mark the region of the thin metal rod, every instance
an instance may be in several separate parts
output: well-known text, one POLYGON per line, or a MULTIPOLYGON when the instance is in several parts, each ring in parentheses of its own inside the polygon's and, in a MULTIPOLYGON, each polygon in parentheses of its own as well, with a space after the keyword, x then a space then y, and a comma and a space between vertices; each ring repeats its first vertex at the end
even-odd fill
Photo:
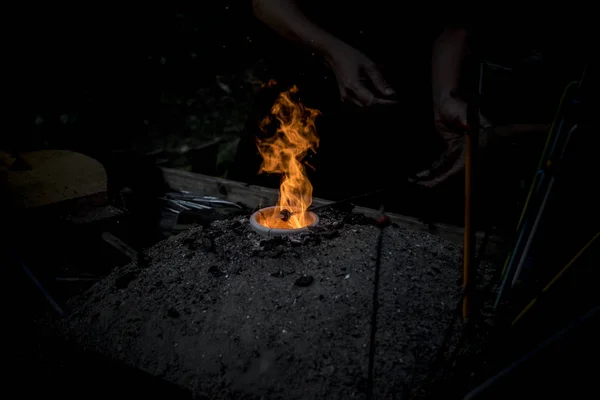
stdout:
MULTIPOLYGON (((367 388, 367 399, 373 399, 374 379, 374 366, 376 342, 377 316, 379 305, 379 290, 381 261, 381 250, 385 225, 381 223, 377 241, 376 260, 375 264, 374 281, 371 321, 370 342, 367 388)), ((383 206, 382 208, 382 214, 383 212, 383 206)))
MULTIPOLYGON (((543 198, 542 202, 539 208, 533 225, 518 265, 512 279, 511 287, 514 287, 520 275, 534 239, 551 193, 555 182, 555 176, 552 176, 543 198)), ((567 147, 573 134, 577 130, 578 126, 576 123, 568 132, 563 147, 557 160, 558 162, 562 161, 567 147)), ((548 159, 549 163, 554 155, 554 151, 555 143, 548 159)), ((563 125, 561 121, 561 126, 557 134, 556 142, 557 142, 563 125)))
POLYGON ((547 138, 540 156, 540 158, 537 169, 528 193, 518 222, 516 230, 518 231, 524 221, 528 208, 538 177, 538 172, 543 168, 543 163, 547 158, 547 152, 549 148, 553 134, 561 118, 561 112, 567 96, 570 90, 574 85, 578 85, 578 81, 571 81, 565 88, 559 103, 554 120, 549 130, 547 138))
POLYGON ((538 211, 528 238, 524 248, 512 279, 510 287, 514 287, 518 279, 529 254, 530 249, 535 238, 539 224, 542 219, 547 203, 553 188, 556 179, 552 177, 549 184, 538 211))
POLYGON ((501 276, 504 277, 506 272, 516 256, 517 250, 520 248, 522 239, 523 239, 524 233, 527 227, 526 222, 525 220, 525 222, 521 228, 516 242, 512 250, 512 251, 509 252, 504 264, 503 268, 501 272, 501 276))
POLYGON ((600 232, 597 232, 595 236, 568 262, 566 266, 562 268, 559 272, 542 290, 517 316, 512 322, 511 326, 513 326, 535 305, 542 295, 548 291, 566 272, 579 258, 600 236, 600 232))
POLYGON ((387 189, 381 189, 355 196, 354 196, 337 201, 317 206, 312 206, 308 208, 308 211, 316 211, 336 206, 354 201, 378 194, 383 193, 387 191, 387 189))
POLYGON ((9 249, 9 254, 13 259, 15 261, 20 264, 26 274, 31 281, 41 293, 45 299, 59 316, 63 316, 65 314, 63 310, 50 294, 44 287, 34 274, 20 257, 9 249))
MULTIPOLYGON (((510 288, 514 285, 520 274, 522 266, 529 250, 531 243, 536 232, 539 221, 555 179, 552 177, 541 205, 537 212, 534 224, 527 236, 525 234, 528 223, 528 217, 533 211, 528 209, 531 205, 532 195, 537 195, 540 191, 544 178, 548 175, 542 167, 544 165, 543 161, 549 162, 554 155, 555 148, 564 126, 564 118, 559 118, 558 113, 549 133, 539 166, 533 181, 518 224, 519 237, 512 252, 507 258, 502 272, 503 280, 498 293, 494 308, 498 307, 508 288, 507 281, 511 282, 510 288), (527 239, 524 250, 521 254, 518 253, 525 237, 527 239), (519 262, 515 272, 515 263, 518 258, 519 262), (557 132, 553 142, 552 139, 553 132, 557 132), (551 142, 553 143, 550 151, 548 150, 551 142), (558 124, 558 128, 554 131, 554 126, 558 124)), ((562 160, 564 154, 573 134, 579 126, 576 123, 568 132, 559 157, 558 161, 562 160)), ((560 111, 568 90, 574 83, 568 85, 563 94, 559 108, 560 111)))
POLYGON ((117 237, 109 232, 103 232, 101 236, 104 241, 112 246, 126 256, 132 260, 130 261, 136 261, 140 260, 141 256, 140 252, 137 251, 117 237))
POLYGON ((497 309, 506 292, 506 289, 509 281, 512 279, 514 262, 518 256, 522 243, 525 237, 525 232, 528 228, 526 220, 520 229, 521 229, 518 239, 512 252, 507 259, 505 266, 502 272, 502 280, 496 299, 494 306, 494 309, 497 309))

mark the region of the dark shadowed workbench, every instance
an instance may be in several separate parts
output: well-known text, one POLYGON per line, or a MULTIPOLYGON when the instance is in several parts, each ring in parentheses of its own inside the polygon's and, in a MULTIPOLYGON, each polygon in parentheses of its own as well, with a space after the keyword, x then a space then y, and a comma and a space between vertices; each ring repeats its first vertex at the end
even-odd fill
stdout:
MULTIPOLYGON (((161 168, 164 180, 172 189, 182 190, 214 196, 234 202, 238 202, 252 208, 266 206, 275 204, 278 199, 278 191, 273 189, 190 172, 167 168, 161 168)), ((416 218, 392 213, 387 213, 391 220, 399 226, 410 230, 426 232, 439 236, 456 244, 462 244, 464 232, 462 227, 438 223, 426 223, 416 218)), ((502 237, 493 235, 489 237, 487 251, 491 253, 497 253, 499 245, 504 242, 502 237)), ((378 211, 373 209, 356 206, 353 211, 371 217, 377 217, 378 211)), ((331 203, 331 201, 313 197, 313 205, 320 206, 331 203)), ((485 234, 479 231, 476 236, 481 239, 485 234)))

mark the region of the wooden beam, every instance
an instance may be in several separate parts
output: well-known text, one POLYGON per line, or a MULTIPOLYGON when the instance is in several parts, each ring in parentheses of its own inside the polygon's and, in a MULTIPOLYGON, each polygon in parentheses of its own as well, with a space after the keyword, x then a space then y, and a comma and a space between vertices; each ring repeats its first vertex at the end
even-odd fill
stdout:
MULTIPOLYGON (((250 208, 274 205, 278 199, 278 190, 256 186, 220 178, 168 168, 161 168, 166 183, 173 189, 193 192, 204 195, 218 197, 229 201, 242 203, 250 208)), ((443 224, 427 224, 415 218, 397 214, 387 213, 391 220, 402 228, 417 231, 424 231, 444 238, 456 244, 463 244, 464 229, 456 226, 443 224)), ((378 210, 362 207, 355 207, 354 211, 370 217, 377 217, 378 210)), ((497 252, 497 246, 503 242, 500 237, 490 237, 488 248, 493 253, 497 252)), ((313 205, 318 206, 328 204, 333 202, 318 198, 313 198, 313 205)), ((483 232, 477 232, 478 239, 483 238, 483 232)))

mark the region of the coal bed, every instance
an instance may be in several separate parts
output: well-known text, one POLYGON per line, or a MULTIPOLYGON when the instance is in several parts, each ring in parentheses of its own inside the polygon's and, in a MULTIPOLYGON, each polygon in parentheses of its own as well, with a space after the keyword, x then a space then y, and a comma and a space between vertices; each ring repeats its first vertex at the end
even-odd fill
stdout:
MULTIPOLYGON (((370 324, 378 228, 360 214, 322 211, 318 226, 297 236, 266 238, 251 230, 247 217, 214 222, 209 228, 196 228, 168 239, 147 250, 145 264, 133 263, 117 270, 70 304, 72 313, 58 323, 58 329, 76 343, 179 385, 193 393, 196 398, 225 399, 339 399, 364 398, 368 363, 370 324)), ((375 398, 402 398, 422 383, 454 313, 460 294, 460 271, 461 247, 431 234, 406 230, 393 225, 385 229, 382 250, 381 279, 375 366, 375 398)))

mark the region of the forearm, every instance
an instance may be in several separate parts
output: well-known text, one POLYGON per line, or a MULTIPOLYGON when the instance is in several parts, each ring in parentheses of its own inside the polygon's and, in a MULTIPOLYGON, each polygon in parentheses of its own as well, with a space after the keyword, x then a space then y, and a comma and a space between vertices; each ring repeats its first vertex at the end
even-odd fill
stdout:
POLYGON ((445 98, 451 95, 452 91, 458 88, 462 65, 465 56, 467 45, 467 30, 463 28, 449 28, 444 31, 436 40, 433 47, 432 62, 432 81, 433 97, 435 102, 441 101, 445 98))
POLYGON ((295 0, 253 0, 253 5, 254 13, 257 18, 283 36, 289 39, 297 42, 313 51, 318 53, 327 57, 330 50, 344 43, 319 27, 308 19, 298 7, 295 0))

